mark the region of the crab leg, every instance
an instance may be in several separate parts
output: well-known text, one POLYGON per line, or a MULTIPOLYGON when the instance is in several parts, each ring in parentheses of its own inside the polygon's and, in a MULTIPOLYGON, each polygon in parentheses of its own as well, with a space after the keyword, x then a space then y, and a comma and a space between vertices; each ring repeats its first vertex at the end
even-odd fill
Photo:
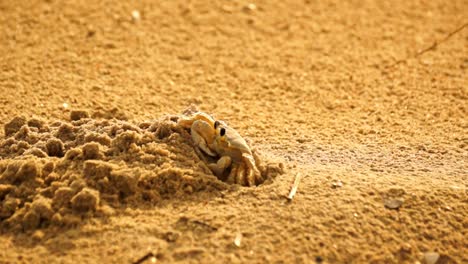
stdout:
POLYGON ((237 165, 233 164, 232 164, 230 173, 227 179, 227 182, 231 184, 237 183, 236 182, 236 178, 238 167, 237 165))
MULTIPOLYGON (((207 154, 211 156, 216 156, 217 154, 209 148, 205 139, 207 137, 205 137, 197 132, 197 130, 193 129, 191 129, 191 134, 190 132, 193 141, 195 145, 199 147, 201 149, 207 154)), ((197 120, 195 124, 194 122, 194 126, 196 125, 203 126, 208 125, 208 124, 204 122, 199 122, 199 124, 197 120)))
POLYGON ((240 163, 237 165, 238 167, 236 174, 236 183, 242 185, 243 187, 246 183, 245 175, 246 171, 245 165, 244 163, 240 163))
POLYGON ((260 173, 257 168, 255 164, 255 159, 250 155, 246 153, 245 152, 242 156, 242 157, 244 161, 247 166, 246 174, 247 176, 247 182, 248 186, 255 186, 256 182, 261 182, 262 178, 260 173))
POLYGON ((215 175, 219 177, 222 176, 224 171, 231 165, 232 161, 231 157, 227 156, 223 156, 216 162, 218 163, 212 163, 208 165, 210 169, 214 172, 215 175))
POLYGON ((264 171, 264 165, 263 165, 261 160, 259 156, 255 150, 251 150, 252 155, 254 158, 255 163, 253 163, 257 165, 256 166, 260 171, 264 171))

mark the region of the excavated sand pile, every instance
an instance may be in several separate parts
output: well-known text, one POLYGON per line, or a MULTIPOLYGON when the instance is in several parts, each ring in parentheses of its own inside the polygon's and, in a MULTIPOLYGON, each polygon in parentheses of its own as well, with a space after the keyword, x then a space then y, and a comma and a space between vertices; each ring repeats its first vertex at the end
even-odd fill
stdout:
MULTIPOLYGON (((218 191, 226 189, 228 185, 217 179, 206 165, 196 154, 188 132, 176 124, 178 116, 166 116, 157 121, 135 124, 117 119, 107 120, 99 120, 88 118, 87 112, 71 111, 71 122, 58 121, 49 124, 37 119, 26 119, 18 116, 5 125, 5 138, 0 141, 0 175, 1 227, 7 230, 27 231, 52 225, 61 226, 78 225, 83 218, 111 215, 115 209, 123 206, 136 206, 143 203, 156 203, 162 199, 172 198, 201 191, 218 191)), ((281 172, 282 167, 275 165, 267 165, 267 171, 261 171, 268 177, 272 177, 281 172)))

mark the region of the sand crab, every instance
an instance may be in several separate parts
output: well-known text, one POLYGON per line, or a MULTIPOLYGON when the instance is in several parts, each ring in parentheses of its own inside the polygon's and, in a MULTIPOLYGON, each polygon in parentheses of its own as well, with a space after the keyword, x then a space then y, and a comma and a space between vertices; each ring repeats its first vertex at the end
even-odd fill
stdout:
POLYGON ((263 182, 263 178, 261 173, 258 168, 260 165, 260 160, 237 131, 230 127, 222 121, 216 120, 209 115, 203 112, 196 112, 190 116, 179 119, 178 124, 187 129, 189 129, 194 145, 205 154, 215 159, 216 162, 211 162, 207 159, 203 159, 208 163, 208 166, 217 177, 224 179, 230 183, 235 183, 246 186, 254 186, 263 182))

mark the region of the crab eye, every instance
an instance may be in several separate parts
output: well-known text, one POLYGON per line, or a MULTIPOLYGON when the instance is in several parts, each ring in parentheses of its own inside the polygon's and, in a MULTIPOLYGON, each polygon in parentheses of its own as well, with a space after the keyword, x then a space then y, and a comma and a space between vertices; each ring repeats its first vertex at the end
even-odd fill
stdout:
POLYGON ((220 122, 219 121, 215 121, 214 126, 215 130, 220 124, 220 122))
POLYGON ((225 128, 221 128, 220 131, 220 136, 224 136, 226 132, 225 128))

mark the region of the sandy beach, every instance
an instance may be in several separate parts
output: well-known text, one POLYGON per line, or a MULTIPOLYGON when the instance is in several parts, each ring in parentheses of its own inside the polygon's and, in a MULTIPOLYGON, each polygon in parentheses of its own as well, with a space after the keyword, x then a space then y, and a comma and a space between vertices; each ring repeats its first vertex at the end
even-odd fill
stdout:
POLYGON ((310 0, 268 1, 199 0, 183 1, 106 1, 101 0, 0 1, 0 263, 429 263, 468 263, 468 38, 467 1, 314 1, 310 0), (230 183, 215 175, 191 138, 191 130, 178 125, 189 109, 195 108, 223 121, 238 132, 261 159, 261 184, 250 187, 230 183), (288 199, 295 177, 301 177, 294 198, 288 199))

